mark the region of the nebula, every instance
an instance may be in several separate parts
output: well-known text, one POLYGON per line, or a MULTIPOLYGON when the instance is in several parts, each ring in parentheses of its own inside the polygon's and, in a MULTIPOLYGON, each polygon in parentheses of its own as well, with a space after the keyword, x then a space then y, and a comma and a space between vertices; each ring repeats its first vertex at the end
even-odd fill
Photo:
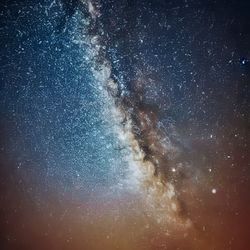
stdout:
MULTIPOLYGON (((103 37, 98 33, 89 38, 91 40, 95 63, 99 69, 94 71, 93 75, 100 74, 104 85, 104 89, 114 98, 114 106, 113 115, 117 121, 114 121, 121 124, 119 130, 120 136, 125 140, 124 145, 130 148, 135 167, 138 169, 132 171, 140 172, 138 179, 139 184, 143 190, 145 196, 149 207, 156 216, 159 222, 164 220, 164 224, 170 222, 175 224, 179 223, 184 226, 190 226, 191 222, 185 217, 183 209, 178 200, 179 198, 175 190, 175 185, 171 174, 173 171, 171 162, 175 156, 176 151, 169 141, 169 139, 158 126, 158 114, 160 110, 157 106, 150 105, 145 102, 145 87, 149 87, 150 83, 150 79, 146 73, 137 73, 131 94, 124 96, 118 91, 119 87, 117 82, 111 76, 112 69, 109 62, 105 57, 105 49, 102 44, 103 37)), ((97 14, 95 14, 100 12, 94 8, 94 4, 89 1, 88 8, 91 18, 91 28, 96 29, 92 26, 97 26, 98 20, 97 14)))

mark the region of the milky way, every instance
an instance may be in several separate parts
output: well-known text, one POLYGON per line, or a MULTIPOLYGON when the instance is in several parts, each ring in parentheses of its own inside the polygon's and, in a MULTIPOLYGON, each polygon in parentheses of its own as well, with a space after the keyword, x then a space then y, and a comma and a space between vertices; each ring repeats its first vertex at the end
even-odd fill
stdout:
POLYGON ((249 217, 250 202, 248 193, 249 187, 249 50, 250 34, 247 2, 200 1, 144 1, 60 0, 35 3, 31 1, 6 1, 1 4, 1 90, 0 94, 1 128, 0 160, 1 164, 1 245, 3 249, 157 249, 238 249, 248 249, 249 217))

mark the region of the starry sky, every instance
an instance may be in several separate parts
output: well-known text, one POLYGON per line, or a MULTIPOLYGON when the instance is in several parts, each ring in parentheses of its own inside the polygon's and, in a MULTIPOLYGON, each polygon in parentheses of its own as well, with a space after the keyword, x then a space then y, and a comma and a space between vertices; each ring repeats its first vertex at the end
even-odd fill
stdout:
POLYGON ((0 41, 1 45, 0 92, 0 249, 91 249, 154 250, 158 249, 179 250, 245 250, 249 248, 250 198, 248 191, 250 187, 249 131, 250 99, 250 5, 249 1, 189 0, 168 1, 164 0, 77 0, 11 1, 3 0, 0 4, 0 41))

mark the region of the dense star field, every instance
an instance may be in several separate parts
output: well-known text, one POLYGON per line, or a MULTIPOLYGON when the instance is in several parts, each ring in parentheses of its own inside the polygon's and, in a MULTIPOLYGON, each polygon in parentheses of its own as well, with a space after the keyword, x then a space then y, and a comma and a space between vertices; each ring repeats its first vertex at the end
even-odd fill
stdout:
POLYGON ((42 1, 20 0, 1 0, 0 5, 0 63, 0 249, 138 250, 249 250, 250 200, 250 119, 250 1, 202 0, 46 0, 42 1))

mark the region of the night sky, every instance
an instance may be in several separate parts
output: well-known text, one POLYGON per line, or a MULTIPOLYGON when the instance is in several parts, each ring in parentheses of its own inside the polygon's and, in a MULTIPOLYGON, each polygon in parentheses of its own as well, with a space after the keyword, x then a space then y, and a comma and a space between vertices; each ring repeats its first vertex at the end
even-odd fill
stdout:
POLYGON ((1 0, 0 5, 0 163, 0 245, 1 249, 145 250, 249 250, 250 220, 250 62, 250 2, 246 0, 208 0, 204 1, 192 0, 75 0, 13 1, 1 0))

